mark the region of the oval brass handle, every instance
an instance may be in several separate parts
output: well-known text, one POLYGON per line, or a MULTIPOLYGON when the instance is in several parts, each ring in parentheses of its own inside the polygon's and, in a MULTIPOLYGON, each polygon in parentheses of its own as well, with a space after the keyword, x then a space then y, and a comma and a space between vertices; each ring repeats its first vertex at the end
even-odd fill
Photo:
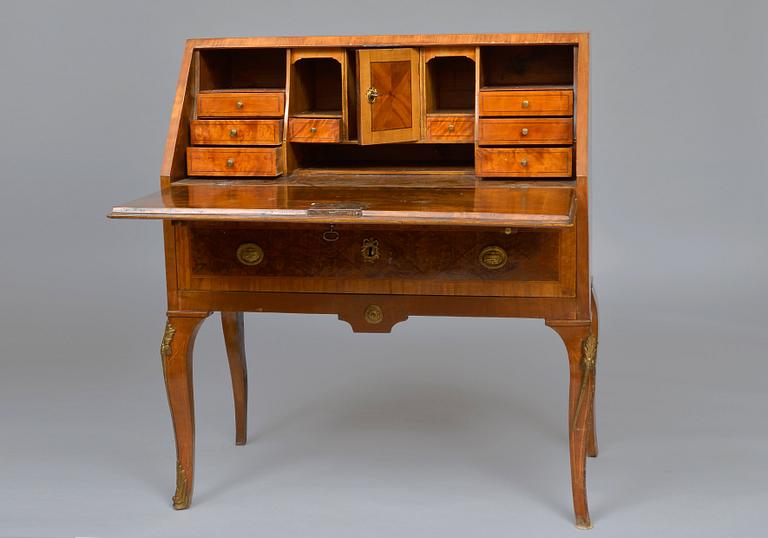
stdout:
POLYGON ((235 105, 237 109, 242 109, 244 107, 244 103, 241 101, 237 101, 235 105))
POLYGON ((525 158, 520 161, 520 165, 523 167, 527 167, 528 163, 527 158, 526 160, 525 158))
POLYGON ((527 100, 523 100, 522 103, 522 107, 524 108, 528 108, 529 106, 529 101, 527 100))
POLYGON ((317 128, 315 127, 310 127, 309 131, 313 134, 317 132, 317 128))
POLYGON ((521 135, 523 136, 527 136, 529 132, 528 128, 522 128, 521 131, 521 135))
POLYGON ((507 262, 508 256, 505 250, 498 246, 489 246, 482 250, 479 255, 479 261, 481 265, 487 269, 494 270, 502 268, 507 262))
POLYGON ((367 101, 371 104, 373 104, 377 99, 379 94, 377 89, 375 87, 371 87, 366 91, 366 95, 367 101))
POLYGON ((236 254, 238 261, 244 265, 253 266, 260 264, 264 258, 264 254, 262 248, 258 245, 254 243, 243 243, 237 248, 236 254))
POLYGON ((229 136, 233 138, 237 136, 238 132, 239 131, 235 128, 232 128, 229 132, 229 136))
POLYGON ((453 132, 455 129, 455 125, 453 124, 449 124, 447 127, 447 128, 449 132, 453 132))
POLYGON ((234 158, 228 158, 226 162, 226 167, 229 168, 233 168, 235 163, 235 162, 234 158))

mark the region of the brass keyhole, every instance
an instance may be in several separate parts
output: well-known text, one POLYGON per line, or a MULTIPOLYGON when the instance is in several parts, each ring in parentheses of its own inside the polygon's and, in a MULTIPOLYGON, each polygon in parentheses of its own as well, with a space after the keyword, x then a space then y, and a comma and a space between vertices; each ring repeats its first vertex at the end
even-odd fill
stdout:
POLYGON ((376 261, 380 257, 379 246, 379 242, 375 239, 372 238, 368 239, 364 239, 361 249, 361 254, 364 262, 368 263, 372 263, 376 261))

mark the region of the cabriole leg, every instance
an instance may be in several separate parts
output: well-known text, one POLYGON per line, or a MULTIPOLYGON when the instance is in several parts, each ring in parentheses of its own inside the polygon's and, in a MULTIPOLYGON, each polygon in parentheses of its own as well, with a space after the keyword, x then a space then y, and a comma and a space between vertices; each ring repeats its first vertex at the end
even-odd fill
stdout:
POLYGON ((592 409, 592 403, 594 392, 594 370, 597 339, 591 330, 592 326, 590 322, 570 321, 550 321, 546 323, 560 335, 567 349, 570 369, 569 400, 569 441, 572 489, 576 526, 585 529, 592 528, 588 508, 586 489, 586 460, 590 434, 588 422, 592 409))
POLYGON ((244 339, 244 321, 242 312, 221 312, 221 318, 233 389, 236 433, 236 445, 242 445, 246 444, 247 430, 247 370, 244 339))
POLYGON ((164 375, 175 436, 177 456, 176 477, 176 489, 172 500, 174 509, 185 509, 189 507, 193 489, 194 467, 194 411, 192 365, 192 357, 195 338, 202 321, 207 317, 209 313, 189 312, 169 312, 165 330, 160 349, 164 375))

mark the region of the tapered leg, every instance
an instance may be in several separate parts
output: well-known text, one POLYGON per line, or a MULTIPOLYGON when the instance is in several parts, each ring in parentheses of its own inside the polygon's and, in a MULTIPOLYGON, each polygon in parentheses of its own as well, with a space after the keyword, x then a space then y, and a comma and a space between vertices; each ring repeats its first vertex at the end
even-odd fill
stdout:
POLYGON ((169 312, 165 330, 160 349, 165 381, 175 436, 177 456, 177 468, 176 489, 172 500, 174 509, 185 509, 189 507, 193 489, 194 467, 194 411, 192 365, 192 357, 195 338, 201 323, 209 313, 189 312, 169 312))
MULTIPOLYGON (((595 363, 593 375, 594 379, 592 385, 591 404, 588 419, 588 438, 587 455, 591 457, 597 457, 598 453, 598 446, 596 430, 595 409, 596 370, 596 354, 594 360, 595 363)), ((591 290, 591 313, 592 317, 591 332, 597 342, 599 337, 598 316, 598 309, 594 287, 591 290)))
POLYGON ((570 373, 569 398, 569 441, 572 489, 576 526, 585 529, 591 528, 586 491, 586 458, 588 450, 589 429, 588 425, 594 391, 594 361, 597 343, 596 337, 591 333, 591 322, 567 321, 547 321, 548 325, 558 332, 565 344, 568 354, 570 373))
POLYGON ((246 444, 247 430, 247 370, 244 339, 244 321, 242 312, 221 312, 221 318, 233 389, 236 433, 236 445, 242 445, 246 444))

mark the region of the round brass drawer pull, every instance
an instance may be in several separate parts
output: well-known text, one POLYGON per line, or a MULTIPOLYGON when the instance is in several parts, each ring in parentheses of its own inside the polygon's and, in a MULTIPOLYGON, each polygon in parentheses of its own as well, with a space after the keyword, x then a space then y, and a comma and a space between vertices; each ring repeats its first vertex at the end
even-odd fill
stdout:
POLYGON ((455 125, 453 124, 449 124, 447 127, 447 128, 449 132, 453 132, 455 129, 455 125))
POLYGON ((523 136, 527 136, 529 132, 528 128, 522 128, 521 131, 521 135, 523 136))
POLYGON ((226 167, 229 168, 233 168, 235 163, 235 162, 234 158, 228 158, 226 162, 226 167))
POLYGON ((490 246, 485 248, 480 252, 479 259, 480 264, 487 269, 494 270, 502 268, 507 262, 508 256, 505 250, 498 246, 490 246))
POLYGON ((238 132, 239 131, 235 128, 232 128, 229 132, 229 136, 233 138, 237 136, 238 132))
POLYGON ((380 323, 383 319, 383 312, 380 306, 376 305, 370 305, 365 308, 364 317, 367 322, 371 324, 376 324, 380 323))
POLYGON ((524 158, 520 161, 520 165, 523 167, 527 167, 528 163, 528 160, 524 158))
POLYGON ((238 110, 243 109, 244 105, 245 104, 241 101, 237 101, 235 105, 238 110))
POLYGON ((310 127, 309 131, 313 134, 317 132, 317 128, 315 127, 310 127))
POLYGON ((529 101, 527 100, 523 100, 522 103, 522 108, 528 108, 529 106, 529 101))
POLYGON ((258 245, 254 243, 243 243, 237 248, 236 254, 238 261, 244 265, 253 266, 260 264, 264 258, 264 254, 262 248, 258 245))

